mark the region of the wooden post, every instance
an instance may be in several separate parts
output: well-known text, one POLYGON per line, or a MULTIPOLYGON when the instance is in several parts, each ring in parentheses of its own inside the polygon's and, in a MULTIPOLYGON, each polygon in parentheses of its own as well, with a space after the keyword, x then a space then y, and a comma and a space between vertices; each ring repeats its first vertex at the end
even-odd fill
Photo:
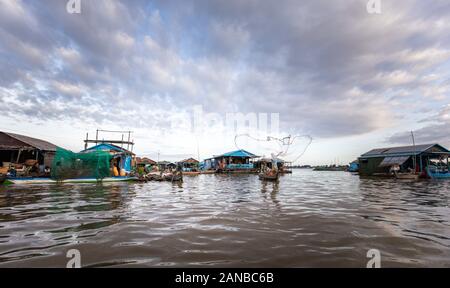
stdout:
POLYGON ((97 146, 98 142, 98 132, 99 132, 97 128, 96 133, 96 141, 95 143, 97 146))
POLYGON ((86 137, 85 146, 85 150, 87 149, 88 143, 88 138, 89 140, 88 136, 89 138, 88 133, 86 133, 86 137))
POLYGON ((129 145, 131 135, 131 131, 128 131, 128 139, 127 150, 129 150, 129 147, 130 143, 129 145))
POLYGON ((423 170, 423 166, 422 155, 420 155, 420 171, 422 174, 423 170))
POLYGON ((17 158, 16 163, 17 165, 19 163, 19 159, 22 151, 22 149, 19 149, 17 158))

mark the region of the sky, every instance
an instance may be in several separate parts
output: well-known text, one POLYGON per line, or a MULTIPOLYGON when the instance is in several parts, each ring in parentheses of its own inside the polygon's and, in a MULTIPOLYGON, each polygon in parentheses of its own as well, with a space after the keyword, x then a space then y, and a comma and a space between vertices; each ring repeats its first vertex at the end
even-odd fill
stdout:
MULTIPOLYGON (((367 13, 367 0, 258 1, 254 0, 198 1, 80 0, 81 13, 67 13, 67 0, 0 0, 0 131, 15 132, 46 140, 73 151, 82 150, 87 132, 93 138, 96 129, 133 130, 134 151, 140 156, 176 161, 190 156, 204 158, 242 148, 261 156, 270 154, 272 147, 260 140, 271 136, 281 138, 291 135, 297 139, 286 157, 293 159, 307 149, 297 162, 301 164, 346 164, 372 148, 411 144, 410 132, 414 131, 416 143, 440 143, 450 148, 450 0, 380 0, 381 13, 367 13), (227 120, 230 115, 243 115, 249 127, 230 131, 227 120), (243 141, 234 137, 243 133, 253 136, 243 141), (313 141, 310 146, 304 135, 312 137, 313 141), (252 119, 260 119, 254 127, 252 119)), ((101 138, 122 137, 101 134, 101 138)))

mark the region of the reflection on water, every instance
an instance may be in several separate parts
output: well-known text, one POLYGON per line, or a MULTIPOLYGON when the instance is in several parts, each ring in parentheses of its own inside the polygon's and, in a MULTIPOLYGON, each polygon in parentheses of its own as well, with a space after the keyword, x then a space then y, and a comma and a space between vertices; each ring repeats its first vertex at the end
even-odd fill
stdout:
POLYGON ((183 184, 159 183, 142 183, 54 185, 39 185, 27 187, 14 186, 0 187, 0 267, 66 267, 66 252, 73 248, 81 250, 82 266, 98 267, 121 266, 131 267, 144 266, 297 267, 366 267, 366 252, 373 248, 381 250, 382 266, 419 267, 423 266, 450 267, 449 181, 398 181, 394 179, 366 179, 343 172, 316 172, 309 170, 296 170, 293 175, 283 176, 279 182, 261 182, 256 175, 202 175, 195 177, 186 177, 183 184))

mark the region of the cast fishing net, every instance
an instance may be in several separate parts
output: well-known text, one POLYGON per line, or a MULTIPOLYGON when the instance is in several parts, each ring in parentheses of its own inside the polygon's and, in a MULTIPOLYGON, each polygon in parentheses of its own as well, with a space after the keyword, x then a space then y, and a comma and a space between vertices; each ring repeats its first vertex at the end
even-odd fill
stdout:
POLYGON ((280 158, 295 165, 306 152, 313 140, 309 135, 289 135, 285 137, 280 137, 268 136, 264 137, 247 134, 240 134, 235 136, 235 146, 239 149, 243 149, 240 147, 251 147, 259 151, 260 155, 267 158, 274 159, 280 158))
POLYGON ((51 171, 51 179, 60 180, 78 178, 91 178, 102 179, 110 176, 110 161, 112 157, 107 151, 95 151, 87 153, 75 153, 58 147, 53 161, 51 171))

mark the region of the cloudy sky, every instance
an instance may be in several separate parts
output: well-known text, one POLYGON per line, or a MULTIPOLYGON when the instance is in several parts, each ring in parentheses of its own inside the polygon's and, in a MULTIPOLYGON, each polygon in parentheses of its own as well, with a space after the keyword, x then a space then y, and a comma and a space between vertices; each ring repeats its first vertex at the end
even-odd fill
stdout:
MULTIPOLYGON (((381 14, 369 14, 366 8, 367 0, 258 1, 254 0, 200 1, 143 1, 81 0, 81 14, 68 14, 66 8, 67 0, 0 0, 0 130, 16 132, 45 139, 72 150, 81 150, 86 132, 93 135, 96 128, 133 130, 136 153, 156 158, 157 153, 170 160, 198 154, 203 158, 236 148, 233 135, 226 134, 219 128, 227 113, 279 114, 278 136, 310 134, 315 140, 300 162, 313 164, 346 163, 371 148, 412 143, 408 132, 414 129, 417 143, 439 142, 450 147, 450 0, 381 0, 381 14), (199 108, 203 115, 216 115, 219 119, 202 118, 202 129, 196 129, 194 117, 199 108)), ((255 154, 265 153, 248 144, 255 154)))

